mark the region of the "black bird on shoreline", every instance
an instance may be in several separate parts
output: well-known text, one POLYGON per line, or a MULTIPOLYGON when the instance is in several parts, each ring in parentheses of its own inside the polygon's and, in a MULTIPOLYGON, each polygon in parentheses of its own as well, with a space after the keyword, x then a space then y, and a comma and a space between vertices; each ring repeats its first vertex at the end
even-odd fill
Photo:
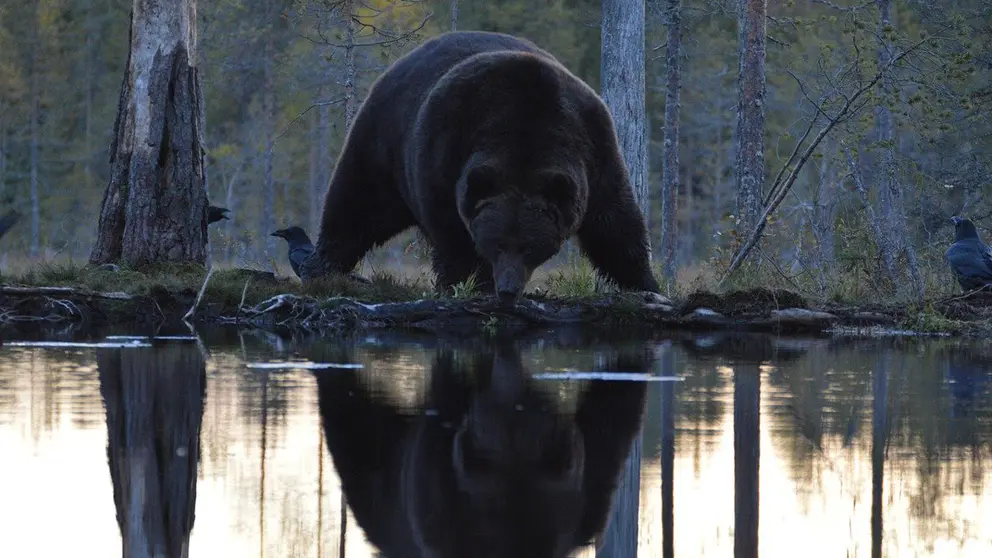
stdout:
POLYGON ((946 252, 946 258, 953 273, 964 291, 969 291, 980 288, 992 286, 992 250, 981 241, 975 226, 968 218, 954 216, 951 219, 955 226, 955 240, 946 252))
POLYGON ((226 219, 230 219, 227 214, 231 211, 227 208, 210 205, 208 207, 208 219, 207 224, 209 225, 218 221, 226 219))
POLYGON ((300 226, 291 226, 271 233, 271 236, 283 238, 287 241, 289 249, 289 258, 291 266, 295 274, 300 277, 300 267, 305 259, 314 252, 314 247, 306 232, 300 226))

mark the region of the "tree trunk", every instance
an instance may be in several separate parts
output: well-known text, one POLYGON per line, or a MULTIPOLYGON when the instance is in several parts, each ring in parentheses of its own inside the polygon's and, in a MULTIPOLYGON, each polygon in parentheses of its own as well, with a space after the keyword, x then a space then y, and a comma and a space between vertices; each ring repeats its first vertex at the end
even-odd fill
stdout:
POLYGON ((207 203, 204 168, 204 110, 200 80, 196 65, 196 20, 195 1, 134 0, 130 28, 130 48, 120 98, 110 161, 111 165, 110 180, 102 203, 96 242, 89 261, 95 264, 119 261, 130 266, 143 266, 160 262, 205 263, 207 239, 207 203))
MULTIPOLYGON (((344 105, 345 111, 345 133, 347 134, 349 131, 358 109, 358 101, 356 95, 357 69, 356 57, 357 46, 355 42, 356 33, 355 24, 349 16, 346 21, 345 66, 345 101, 344 105)), ((347 13, 350 15, 352 7, 349 2, 347 13)))
POLYGON ((667 73, 663 151, 664 162, 662 184, 662 238, 661 249, 663 272, 669 281, 674 280, 676 271, 675 260, 677 241, 677 231, 679 176, 680 93, 681 86, 681 0, 668 0, 666 17, 667 35, 667 73))
MULTIPOLYGON (((331 108, 326 104, 318 108, 317 135, 315 143, 317 151, 316 156, 316 169, 314 181, 311 183, 309 225, 311 231, 319 230, 323 205, 322 200, 323 194, 328 186, 329 178, 328 170, 333 166, 329 152, 329 138, 331 115, 331 108)), ((327 87, 320 87, 320 99, 326 99, 330 93, 327 87)))
POLYGON ((620 146, 630 177, 636 200, 646 221, 649 213, 649 207, 646 110, 645 105, 645 13, 644 0, 602 0, 602 58, 601 95, 614 120, 620 146))
POLYGON ((5 203, 7 200, 6 183, 7 161, 6 149, 7 141, 7 121, 4 112, 6 108, 3 103, 3 99, 0 99, 0 203, 5 203))
POLYGON ((275 238, 270 235, 275 229, 274 225, 273 212, 276 204, 275 195, 275 187, 273 171, 274 163, 274 135, 273 130, 275 126, 274 92, 272 60, 274 53, 273 43, 270 37, 265 44, 264 79, 262 94, 262 107, 264 123, 264 141, 265 151, 263 159, 263 197, 265 205, 261 214, 261 234, 266 253, 271 254, 276 249, 275 238))
POLYGON ((738 95, 736 173, 738 230, 744 236, 753 229, 762 212, 763 186, 765 178, 764 149, 766 78, 765 74, 766 0, 738 0, 739 59, 739 90, 738 95))
MULTIPOLYGON (((915 251, 907 231, 905 212, 903 206, 903 193, 896 175, 894 130, 893 116, 886 103, 892 94, 892 81, 890 73, 886 71, 881 81, 881 100, 876 111, 876 133, 882 149, 882 156, 877 175, 881 189, 879 199, 882 206, 881 211, 886 223, 885 231, 891 236, 886 240, 883 258, 887 265, 893 265, 889 272, 895 278, 895 257, 898 252, 905 252, 907 259, 907 267, 917 298, 923 300, 923 286, 915 251)), ((876 4, 880 17, 878 34, 882 41, 878 53, 878 67, 883 68, 890 64, 892 43, 889 38, 891 23, 891 7, 890 0, 877 0, 876 4)))
POLYGON ((819 187, 817 191, 813 214, 813 229, 816 242, 816 254, 817 260, 814 265, 821 294, 825 291, 830 276, 833 270, 835 261, 835 246, 833 233, 837 204, 836 195, 837 189, 836 185, 837 181, 836 173, 826 154, 835 152, 830 148, 825 146, 824 152, 818 172, 819 187))
POLYGON ((41 45, 36 45, 32 53, 31 84, 30 137, 29 162, 31 217, 31 224, 30 255, 32 259, 38 257, 40 245, 40 232, 39 179, 38 174, 39 168, 39 145, 40 95, 38 59, 38 51, 41 45))
POLYGON ((458 0, 451 0, 451 31, 457 31, 458 9, 458 0))

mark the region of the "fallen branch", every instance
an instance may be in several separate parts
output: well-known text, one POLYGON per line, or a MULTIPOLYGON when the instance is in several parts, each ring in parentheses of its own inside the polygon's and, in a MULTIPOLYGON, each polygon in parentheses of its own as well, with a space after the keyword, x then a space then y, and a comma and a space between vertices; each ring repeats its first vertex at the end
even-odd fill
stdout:
POLYGON ((122 292, 102 292, 92 291, 70 287, 28 287, 0 285, 0 295, 16 296, 20 297, 33 296, 73 296, 114 300, 128 301, 134 298, 132 295, 122 292))
MULTIPOLYGON (((846 99, 844 104, 836 115, 828 119, 827 124, 820 130, 812 141, 803 152, 800 158, 792 168, 784 182, 771 199, 761 216, 746 240, 737 251, 730 265, 721 278, 718 285, 722 285, 726 279, 740 267, 760 238, 767 224, 769 216, 775 211, 791 189, 804 165, 813 154, 821 142, 837 124, 843 121, 845 117, 857 100, 873 88, 896 63, 925 43, 926 39, 920 41, 893 58, 873 76, 871 80, 846 99)), ((792 162, 791 156, 786 166, 792 162)))
POLYGON ((282 293, 243 311, 239 316, 217 318, 220 323, 246 323, 261 327, 272 326, 335 332, 389 328, 409 328, 435 331, 454 330, 466 331, 472 328, 521 327, 538 327, 572 325, 613 327, 626 325, 671 327, 708 330, 731 329, 819 331, 829 328, 837 318, 831 314, 796 308, 773 309, 755 314, 728 316, 708 308, 678 308, 664 297, 627 294, 580 300, 523 299, 513 306, 503 306, 494 297, 450 300, 425 299, 408 302, 368 304, 340 296, 321 302, 311 298, 282 293))

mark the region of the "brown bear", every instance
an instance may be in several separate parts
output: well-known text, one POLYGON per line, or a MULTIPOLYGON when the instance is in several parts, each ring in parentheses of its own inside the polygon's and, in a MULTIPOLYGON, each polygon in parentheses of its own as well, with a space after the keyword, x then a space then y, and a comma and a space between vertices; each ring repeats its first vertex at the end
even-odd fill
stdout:
POLYGON ((429 40, 395 62, 372 86, 349 131, 326 194, 320 232, 314 254, 303 263, 301 277, 306 280, 331 272, 348 273, 366 253, 413 225, 419 227, 432 246, 437 286, 442 290, 466 280, 474 273, 481 288, 492 289, 507 303, 518 299, 534 269, 557 253, 566 239, 576 234, 582 250, 600 274, 622 289, 659 292, 658 285, 650 269, 648 236, 644 218, 636 204, 609 111, 597 94, 547 52, 528 41, 505 34, 482 32, 452 32, 429 40))

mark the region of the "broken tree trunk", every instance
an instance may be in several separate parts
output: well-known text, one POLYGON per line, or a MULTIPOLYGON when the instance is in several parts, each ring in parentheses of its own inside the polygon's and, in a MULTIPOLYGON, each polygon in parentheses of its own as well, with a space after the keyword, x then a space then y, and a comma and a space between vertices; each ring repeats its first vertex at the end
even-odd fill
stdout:
POLYGON ((90 256, 90 263, 97 264, 120 261, 134 267, 160 262, 205 263, 207 236, 207 198, 205 190, 203 136, 204 111, 200 82, 196 64, 196 21, 195 0, 134 0, 130 26, 130 49, 120 97, 114 137, 111 146, 111 177, 102 203, 96 244, 90 256))

